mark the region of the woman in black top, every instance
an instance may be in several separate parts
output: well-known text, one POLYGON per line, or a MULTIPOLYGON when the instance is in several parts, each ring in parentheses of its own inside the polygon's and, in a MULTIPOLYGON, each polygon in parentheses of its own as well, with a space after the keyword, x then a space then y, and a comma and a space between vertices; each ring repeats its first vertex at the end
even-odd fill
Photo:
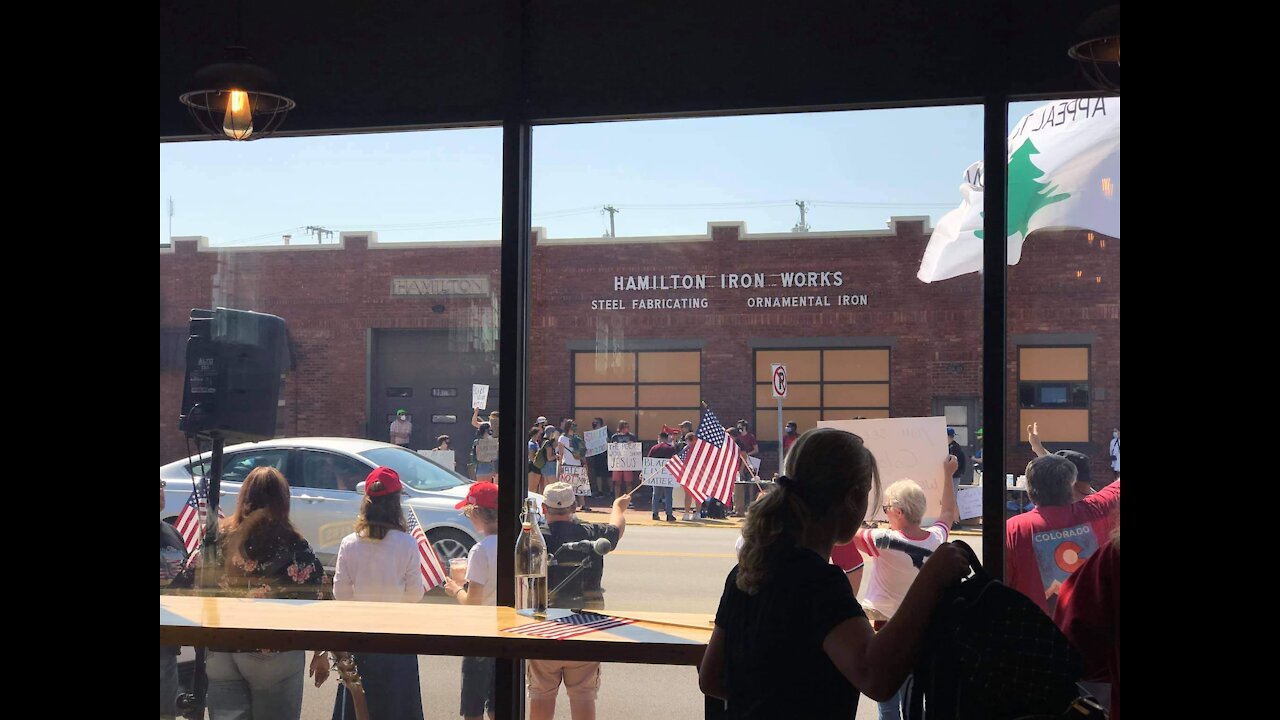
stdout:
POLYGON ((878 701, 893 695, 909 673, 941 590, 969 573, 966 558, 951 545, 942 544, 925 564, 894 618, 878 633, 874 633, 841 570, 828 562, 833 546, 850 542, 866 514, 869 492, 881 493, 876 461, 857 435, 827 428, 808 431, 791 447, 778 488, 753 505, 745 524, 739 563, 728 576, 715 621, 715 628, 699 669, 699 688, 706 694, 727 701, 727 717, 741 719, 853 719, 859 690, 878 701))

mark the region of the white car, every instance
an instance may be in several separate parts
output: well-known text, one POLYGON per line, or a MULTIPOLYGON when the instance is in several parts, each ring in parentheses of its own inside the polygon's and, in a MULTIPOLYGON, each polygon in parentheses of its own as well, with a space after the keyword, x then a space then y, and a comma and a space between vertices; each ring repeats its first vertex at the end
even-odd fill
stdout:
MULTIPOLYGON (((404 485, 403 502, 413 508, 427 536, 446 567, 451 558, 464 557, 479 538, 469 521, 454 505, 466 497, 471 480, 408 449, 387 443, 353 438, 315 437, 307 438, 285 438, 228 446, 224 452, 219 502, 224 516, 233 513, 241 481, 256 467, 271 466, 281 470, 291 486, 290 519, 328 569, 333 569, 341 540, 352 531, 363 495, 356 488, 376 466, 387 466, 397 471, 404 485)), ((165 506, 160 513, 160 519, 174 522, 192 493, 193 477, 204 476, 210 452, 161 466, 160 478, 165 481, 165 506)), ((543 497, 530 492, 541 508, 543 497)))

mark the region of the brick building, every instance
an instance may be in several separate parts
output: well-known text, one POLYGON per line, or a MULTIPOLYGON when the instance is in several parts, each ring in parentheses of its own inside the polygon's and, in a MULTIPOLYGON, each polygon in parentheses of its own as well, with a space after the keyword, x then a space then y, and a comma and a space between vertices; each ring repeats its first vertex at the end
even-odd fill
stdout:
MULTIPOLYGON (((706 234, 672 237, 553 239, 535 229, 530 380, 534 414, 575 417, 585 428, 593 416, 629 420, 645 441, 653 440, 662 424, 697 419, 698 400, 706 400, 724 422, 749 418, 761 440, 766 473, 776 466, 776 408, 767 384, 770 363, 786 362, 792 387, 783 414, 805 429, 822 419, 946 414, 968 448, 981 421, 982 305, 978 273, 926 285, 915 277, 930 232, 925 218, 891 218, 886 231, 750 234, 742 223, 710 223, 706 234)), ((160 250, 161 338, 160 462, 171 462, 187 450, 176 428, 182 391, 183 346, 190 309, 219 306, 277 314, 287 321, 293 364, 286 377, 277 427, 281 436, 338 435, 386 439, 386 425, 398 407, 414 415, 413 447, 431 447, 437 434, 469 438, 470 383, 497 384, 499 242, 378 243, 373 233, 344 233, 336 245, 211 248, 203 238, 180 238, 160 250)), ((1021 262, 1009 270, 1007 357, 1011 444, 1007 472, 1019 472, 1031 455, 1022 427, 1037 419, 1046 443, 1090 453, 1096 479, 1109 477, 1106 460, 1110 430, 1119 424, 1119 240, 1081 231, 1040 231, 1025 244, 1021 262)))

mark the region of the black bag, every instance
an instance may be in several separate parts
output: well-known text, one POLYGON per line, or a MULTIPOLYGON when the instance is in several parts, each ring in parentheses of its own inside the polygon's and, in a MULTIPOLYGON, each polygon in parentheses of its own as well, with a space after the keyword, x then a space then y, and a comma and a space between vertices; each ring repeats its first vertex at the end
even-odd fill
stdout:
POLYGON ((700 513, 702 518, 723 519, 727 518, 727 509, 723 502, 715 498, 707 498, 702 504, 700 513))
POLYGON ((969 545, 957 540, 956 545, 967 553, 975 576, 944 592, 922 645, 921 653, 904 695, 905 720, 1007 720, 1037 715, 1060 715, 1080 696, 1076 683, 1084 673, 1082 659, 1053 621, 1029 597, 989 577, 969 545))

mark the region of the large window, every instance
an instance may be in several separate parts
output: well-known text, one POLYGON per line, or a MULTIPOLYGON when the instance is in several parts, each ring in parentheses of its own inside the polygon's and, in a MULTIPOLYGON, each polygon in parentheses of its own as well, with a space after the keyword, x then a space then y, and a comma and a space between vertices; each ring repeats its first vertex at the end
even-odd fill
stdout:
MULTIPOLYGON (((244 476, 256 467, 273 466, 285 474, 290 486, 290 520, 331 575, 342 540, 353 531, 363 498, 354 490, 376 464, 396 468, 407 487, 403 494, 440 558, 465 557, 481 535, 455 505, 462 498, 475 430, 470 424, 473 383, 490 386, 482 420, 498 405, 501 130, 480 129, 272 139, 250 143, 175 143, 160 145, 161 222, 160 227, 160 473, 166 483, 160 519, 176 523, 193 492, 190 458, 210 449, 189 443, 176 426, 182 407, 189 319, 192 309, 222 307, 276 315, 285 321, 290 358, 275 406, 277 445, 227 443, 220 498, 222 513, 232 516, 244 476), (457 474, 412 452, 436 448, 439 435, 450 435, 457 474), (390 445, 392 424, 402 409, 409 423, 407 449, 390 445)), ((457 717, 461 657, 421 658, 424 703, 430 718, 457 717)), ((302 718, 331 717, 335 693, 332 679, 321 688, 305 682, 302 718)), ((422 602, 457 604, 436 588, 422 602)), ((186 647, 179 659, 184 685, 192 650, 186 647)))
POLYGON ((573 357, 575 418, 586 427, 593 417, 602 417, 610 428, 616 428, 620 421, 627 421, 642 440, 655 440, 664 425, 675 426, 683 420, 697 421, 701 387, 700 351, 647 351, 643 352, 576 352, 573 357))
POLYGON ((1018 398, 1022 439, 1026 440, 1026 427, 1037 422, 1041 439, 1066 442, 1088 442, 1090 397, 1089 388, 1089 348, 1023 347, 1018 351, 1018 398))
MULTIPOLYGON (((614 430, 625 419, 649 450, 662 427, 700 421, 702 401, 728 429, 747 419, 757 445, 742 441, 765 479, 778 470, 777 406, 768 389, 771 363, 787 364, 790 390, 782 411, 803 432, 826 420, 928 417, 941 398, 981 399, 982 285, 977 271, 931 283, 916 277, 928 240, 942 214, 954 207, 959 173, 982 154, 980 107, 948 107, 906 110, 815 113, 542 126, 533 129, 533 217, 529 419, 572 415, 584 431, 599 416, 614 430)), ((690 517, 684 491, 674 487, 672 509, 655 503, 650 487, 634 493, 624 539, 604 561, 605 607, 670 612, 714 612, 735 554, 740 521, 690 517)), ((600 717, 626 713, 627 700, 660 686, 675 717, 700 716, 702 703, 689 673, 674 669, 605 667, 598 706, 600 717)), ((614 497, 607 470, 577 518, 602 523, 614 497)), ((753 487, 737 484, 730 503, 739 516, 747 512, 753 487)), ((937 432, 935 452, 942 458, 946 435, 937 432)), ((739 478, 751 476, 741 463, 729 463, 739 478)))
POLYGON ((757 434, 761 441, 777 442, 777 400, 772 397, 770 375, 772 364, 786 364, 788 378, 788 396, 783 403, 784 422, 795 422, 800 433, 817 426, 818 420, 890 418, 890 350, 886 348, 859 348, 855 349, 793 350, 755 350, 755 393, 757 434))

